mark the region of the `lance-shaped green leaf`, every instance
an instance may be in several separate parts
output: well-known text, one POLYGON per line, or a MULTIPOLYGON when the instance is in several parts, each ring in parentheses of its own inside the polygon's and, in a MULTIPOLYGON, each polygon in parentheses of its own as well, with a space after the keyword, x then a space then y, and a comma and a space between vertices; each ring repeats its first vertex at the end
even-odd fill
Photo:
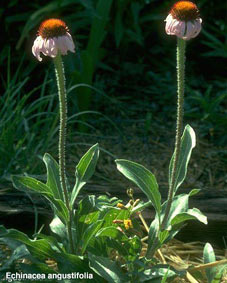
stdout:
MULTIPOLYGON (((207 217, 199 210, 195 208, 191 209, 188 208, 189 197, 197 193, 199 190, 193 190, 187 194, 176 195, 173 199, 170 210, 165 229, 161 233, 159 230, 159 225, 157 215, 151 224, 149 229, 148 250, 148 255, 151 250, 155 248, 155 250, 159 248, 162 244, 167 242, 173 238, 181 229, 184 225, 184 222, 188 220, 198 220, 203 223, 207 225, 207 217), (155 247, 153 247, 153 243, 156 243, 157 243, 155 247), (159 238, 157 242, 156 240, 157 236, 159 238)), ((161 222, 163 219, 165 214, 167 202, 166 200, 162 205, 161 218, 161 222)))
POLYGON ((155 177, 150 171, 143 166, 137 163, 130 161, 122 159, 119 159, 115 161, 117 165, 117 169, 126 177, 130 180, 134 182, 147 196, 149 200, 150 200, 156 211, 158 215, 160 215, 161 207, 161 197, 160 193, 158 189, 158 185, 155 177))
POLYGON ((140 201, 139 204, 134 207, 133 208, 131 211, 131 213, 139 212, 144 210, 146 208, 152 205, 153 204, 149 201, 148 201, 144 203, 145 202, 140 201))
POLYGON ((18 242, 25 244, 28 249, 35 257, 42 258, 55 258, 57 254, 53 249, 49 243, 49 242, 44 239, 38 240, 32 240, 25 234, 17 230, 13 229, 6 230, 4 226, 0 226, 0 238, 4 238, 13 239, 17 241, 18 242))
POLYGON ((50 188, 46 185, 40 181, 36 180, 35 178, 24 176, 12 176, 13 185, 14 185, 16 189, 27 192, 28 193, 35 193, 44 194, 46 193, 52 195, 52 192, 50 188))
POLYGON ((60 199, 64 202, 64 198, 61 186, 60 178, 59 173, 59 166, 52 156, 47 153, 46 153, 43 158, 43 160, 46 166, 47 172, 47 181, 46 185, 50 188, 53 194, 56 199, 60 199))
POLYGON ((115 226, 108 226, 110 227, 105 227, 100 229, 96 234, 95 237, 106 237, 114 239, 117 239, 122 242, 128 240, 128 237, 115 226))
POLYGON ((92 274, 92 280, 88 280, 91 278, 84 279, 86 280, 75 279, 63 280, 62 282, 66 283, 86 281, 94 283, 105 283, 105 282, 98 274, 94 273, 92 269, 90 268, 88 259, 84 258, 84 257, 66 253, 61 253, 59 257, 59 254, 57 260, 58 265, 58 269, 59 273, 66 274, 66 273, 70 274, 76 272, 74 271, 84 274, 85 272, 89 274, 92 274))
POLYGON ((100 212, 95 206, 95 196, 91 195, 89 195, 87 196, 79 202, 78 207, 75 213, 74 220, 76 228, 77 235, 78 239, 82 239, 85 231, 90 224, 94 223, 98 220, 100 212))
MULTIPOLYGON (((157 249, 162 245, 160 244, 165 243, 172 239, 179 231, 182 227, 184 223, 178 224, 180 225, 171 226, 171 221, 180 214, 184 213, 188 211, 188 202, 191 192, 188 194, 183 194, 175 196, 173 199, 170 210, 165 229, 163 232, 159 231, 159 223, 157 215, 150 225, 149 232, 148 247, 147 254, 149 254, 152 249, 157 249), (165 231, 165 230, 168 231, 169 236, 165 231), (156 246, 154 246, 154 243, 156 243, 156 246), (158 242, 157 240, 158 237, 158 242)), ((167 202, 166 200, 162 205, 161 214, 161 221, 163 220, 165 213, 167 202)))
POLYGON ((82 237, 81 242, 79 245, 81 248, 81 253, 84 254, 89 243, 102 226, 103 220, 99 220, 94 223, 90 224, 85 231, 83 235, 83 239, 82 237))
MULTIPOLYGON (((167 265, 166 265, 159 264, 143 271, 139 272, 138 278, 139 276, 139 282, 152 282, 156 283, 160 282, 161 283, 166 281, 162 280, 165 277, 174 279, 173 278, 175 277, 184 275, 184 272, 175 270, 174 268, 167 265)), ((171 280, 167 282, 172 282, 172 280, 171 280)))
POLYGON ((172 226, 188 220, 198 220, 203 223, 206 224, 207 224, 207 218, 199 209, 195 208, 191 209, 188 209, 187 212, 181 213, 177 215, 171 220, 171 224, 172 226))
POLYGON ((50 222, 49 226, 52 232, 59 236, 62 242, 63 244, 64 242, 67 238, 67 230, 66 225, 62 223, 62 222, 59 218, 58 216, 55 216, 51 223, 50 222))
POLYGON ((33 178, 25 176, 12 176, 13 185, 14 185, 16 189, 23 191, 27 193, 36 193, 41 195, 47 198, 54 207, 56 213, 59 217, 63 223, 67 223, 69 219, 69 213, 63 201, 59 199, 54 198, 53 192, 52 191, 48 186, 41 182, 33 178))
POLYGON ((117 264, 109 259, 109 258, 97 256, 90 253, 88 253, 89 258, 90 262, 90 268, 92 269, 103 278, 108 282, 117 283, 125 282, 129 282, 129 279, 127 275, 121 271, 121 270, 117 264))
MULTIPOLYGON (((191 154, 193 148, 195 147, 196 143, 196 138, 194 130, 188 125, 186 125, 181 140, 180 150, 179 157, 176 170, 176 176, 174 184, 174 192, 176 193, 177 190, 184 180, 186 176, 187 172, 187 169, 191 154)), ((174 153, 171 159, 169 169, 169 184, 171 184, 172 173, 173 167, 173 163, 175 152, 174 153)))
POLYGON ((73 205, 81 189, 91 177, 94 173, 96 165, 98 160, 99 154, 99 149, 98 144, 96 144, 90 148, 87 152, 81 159, 76 167, 76 183, 73 189, 70 202, 73 207, 73 205))
MULTIPOLYGON (((205 248, 204 246, 203 256, 205 265, 207 263, 215 262, 216 260, 215 254, 213 249, 211 245, 212 244, 206 243, 205 248)), ((208 281, 208 283, 212 283, 215 276, 217 272, 217 268, 216 267, 206 268, 206 274, 208 281)))

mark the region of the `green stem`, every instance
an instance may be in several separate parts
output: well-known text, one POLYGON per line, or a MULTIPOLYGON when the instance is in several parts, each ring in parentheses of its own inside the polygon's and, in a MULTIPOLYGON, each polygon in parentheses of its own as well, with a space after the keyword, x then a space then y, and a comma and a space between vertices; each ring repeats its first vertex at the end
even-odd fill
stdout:
POLYGON ((169 187, 167 204, 165 213, 164 218, 162 222, 161 229, 164 229, 166 225, 168 219, 173 198, 176 185, 175 182, 176 182, 177 164, 178 166, 179 155, 180 151, 181 137, 183 122, 183 115, 184 93, 185 70, 185 55, 186 41, 180 38, 177 38, 177 98, 178 96, 177 103, 177 115, 176 128, 175 147, 173 159, 173 164, 170 181, 169 187))
POLYGON ((184 94, 184 90, 185 58, 185 50, 186 44, 185 40, 181 39, 182 38, 177 38, 177 98, 177 115, 176 126, 175 147, 173 159, 173 164, 170 181, 168 195, 167 203, 164 217, 158 230, 155 239, 151 248, 148 253, 149 253, 149 258, 153 257, 158 245, 158 236, 160 230, 164 230, 167 223, 170 211, 176 185, 175 183, 176 179, 177 166, 179 157, 180 150, 181 136, 183 121, 183 114, 184 94))
POLYGON ((64 67, 60 53, 58 53, 54 60, 56 75, 58 89, 59 99, 60 120, 59 141, 59 172, 61 185, 63 193, 66 206, 69 212, 70 218, 67 226, 68 232, 69 241, 72 254, 73 252, 74 254, 74 249, 72 233, 72 211, 70 205, 69 199, 66 182, 65 165, 65 143, 67 119, 67 99, 65 85, 64 67))

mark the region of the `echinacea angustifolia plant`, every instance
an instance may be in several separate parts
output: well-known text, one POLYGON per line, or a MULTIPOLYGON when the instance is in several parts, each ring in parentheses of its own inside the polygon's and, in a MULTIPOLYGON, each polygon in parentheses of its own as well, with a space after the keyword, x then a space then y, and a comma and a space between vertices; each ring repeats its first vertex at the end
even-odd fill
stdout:
MULTIPOLYGON (((148 169, 137 163, 121 159, 116 160, 118 170, 137 185, 147 196, 149 202, 143 203, 134 199, 132 190, 127 191, 130 200, 127 205, 122 204, 121 200, 113 197, 88 195, 78 203, 77 209, 75 209, 75 202, 80 191, 92 176, 95 170, 99 155, 98 143, 91 147, 81 159, 76 167, 75 174, 76 180, 74 186, 71 190, 65 170, 65 158, 67 115, 67 98, 62 55, 66 55, 68 51, 74 52, 75 47, 72 38, 66 25, 61 19, 49 19, 42 23, 32 49, 33 54, 38 60, 42 61, 40 53, 53 58, 56 74, 59 98, 60 121, 59 142, 59 159, 57 163, 51 155, 46 153, 43 158, 47 171, 47 179, 45 183, 27 176, 11 176, 15 188, 28 193, 34 193, 43 196, 48 200, 53 211, 53 219, 50 225, 51 235, 42 234, 42 229, 30 239, 26 234, 14 229, 7 229, 1 225, 0 240, 8 245, 13 251, 9 259, 5 260, 0 268, 0 278, 5 280, 9 272, 19 272, 18 282, 22 282, 26 279, 42 279, 42 282, 62 282, 66 283, 82 279, 86 282, 91 279, 95 282, 141 282, 150 281, 163 283, 173 279, 177 276, 188 276, 188 270, 179 271, 167 264, 158 264, 155 254, 159 248, 173 238, 188 220, 196 219, 206 224, 208 219, 197 209, 188 207, 189 197, 199 192, 195 189, 186 194, 176 195, 178 189, 185 179, 188 165, 192 150, 196 144, 196 137, 193 129, 187 124, 182 135, 183 123, 184 79, 186 41, 197 36, 201 29, 201 21, 196 5, 188 1, 180 1, 175 4, 166 20, 166 33, 177 36, 177 115, 175 148, 169 167, 169 188, 167 200, 161 204, 161 196, 155 176, 148 169), (156 216, 149 228, 141 213, 145 207, 154 206, 156 216), (145 238, 136 215, 138 215, 148 234, 145 238)), ((204 264, 214 263, 215 257, 213 252, 209 256, 209 252, 212 248, 208 243, 204 250, 204 264)), ((213 267, 207 270, 207 279, 212 281, 216 274, 213 267)))
POLYGON ((187 169, 192 150, 195 147, 196 139, 194 131, 188 124, 185 128, 182 136, 184 92, 185 60, 185 55, 186 41, 197 36, 201 29, 201 18, 199 18, 199 11, 194 3, 187 1, 178 1, 172 8, 166 20, 166 33, 170 35, 177 35, 177 113, 176 130, 175 149, 169 167, 169 188, 167 201, 161 204, 161 197, 155 176, 147 169, 141 165, 127 160, 116 160, 118 170, 129 179, 135 183, 148 196, 149 202, 143 205, 146 206, 150 203, 155 208, 156 216, 149 229, 147 257, 152 258, 156 250, 175 236, 182 227, 185 221, 192 219, 197 219, 205 224, 208 222, 206 218, 197 208, 189 209, 188 204, 189 197, 197 193, 199 190, 193 190, 188 194, 175 195, 178 189, 186 177, 187 169))

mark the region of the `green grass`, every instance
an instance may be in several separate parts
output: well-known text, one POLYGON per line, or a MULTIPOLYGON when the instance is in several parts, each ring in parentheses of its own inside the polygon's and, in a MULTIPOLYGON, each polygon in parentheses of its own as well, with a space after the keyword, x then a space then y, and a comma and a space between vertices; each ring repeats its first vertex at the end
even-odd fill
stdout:
POLYGON ((52 81, 49 77, 49 73, 47 72, 43 82, 40 86, 30 89, 29 85, 31 78, 21 76, 23 66, 23 62, 12 75, 10 68, 10 54, 8 60, 7 77, 5 81, 2 77, 4 88, 4 92, 0 99, 0 153, 1 157, 0 162, 0 177, 4 179, 9 179, 11 173, 31 172, 30 173, 36 172, 38 174, 43 172, 39 165, 39 157, 43 155, 48 148, 56 147, 56 140, 58 128, 57 99, 57 94, 46 94, 48 88, 50 88, 52 81), (34 99, 34 96, 39 98, 34 99))

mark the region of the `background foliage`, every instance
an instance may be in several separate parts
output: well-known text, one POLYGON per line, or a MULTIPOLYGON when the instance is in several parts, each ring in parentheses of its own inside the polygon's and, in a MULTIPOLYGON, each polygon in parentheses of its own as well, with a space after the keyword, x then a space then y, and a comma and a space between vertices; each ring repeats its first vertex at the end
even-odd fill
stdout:
MULTIPOLYGON (((175 96, 176 92, 175 77, 175 38, 166 35, 164 31, 164 20, 174 1, 140 0, 76 0, 33 1, 17 0, 1 1, 0 13, 3 20, 2 26, 4 42, 1 48, 0 65, 1 71, 0 124, 0 175, 3 183, 8 179, 10 174, 26 172, 41 174, 44 170, 39 159, 46 151, 56 155, 58 124, 57 101, 53 67, 48 58, 44 58, 43 63, 39 64, 30 52, 40 22, 46 18, 59 17, 66 21, 76 43, 76 54, 70 54, 64 58, 67 75, 67 85, 69 90, 69 113, 71 124, 68 132, 71 147, 75 145, 73 137, 78 134, 78 130, 86 131, 84 135, 95 133, 106 137, 116 130, 117 135, 123 126, 129 127, 139 120, 143 125, 138 134, 145 138, 152 134, 156 136, 160 133, 156 129, 160 123, 173 126, 175 114, 175 96), (81 111, 94 111, 90 115, 81 111)), ((186 122, 190 122, 200 138, 208 140, 211 144, 220 146, 220 158, 226 158, 226 151, 223 147, 227 142, 226 130, 227 126, 226 113, 226 65, 227 49, 225 1, 196 1, 200 9, 203 22, 203 29, 199 37, 189 42, 187 50, 187 85, 185 106, 186 122)))

